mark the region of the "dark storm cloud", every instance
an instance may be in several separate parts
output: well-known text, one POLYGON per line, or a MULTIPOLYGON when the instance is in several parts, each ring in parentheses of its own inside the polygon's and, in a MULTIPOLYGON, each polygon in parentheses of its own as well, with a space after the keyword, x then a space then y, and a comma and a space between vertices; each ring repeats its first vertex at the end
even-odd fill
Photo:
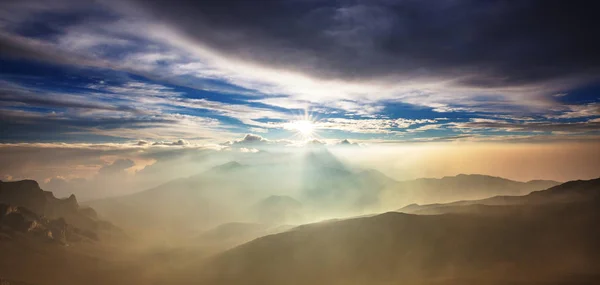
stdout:
POLYGON ((515 86, 557 79, 574 78, 590 79, 598 74, 600 60, 599 45, 595 29, 598 4, 594 1, 560 1, 556 0, 490 1, 461 0, 445 1, 388 0, 376 1, 302 1, 298 0, 278 1, 174 1, 152 0, 139 2, 140 6, 147 8, 157 20, 163 20, 214 49, 235 57, 281 68, 296 70, 320 77, 358 80, 394 76, 421 79, 453 79, 462 85, 481 87, 515 86))
POLYGON ((32 59, 51 63, 60 64, 85 65, 102 67, 108 65, 98 60, 94 60, 83 56, 67 52, 60 50, 49 44, 35 40, 14 35, 8 35, 0 32, 0 59, 6 58, 27 59, 32 59))
POLYGON ((57 48, 52 42, 64 34, 69 29, 82 24, 104 21, 105 22, 118 20, 117 15, 108 8, 109 1, 77 0, 55 0, 51 1, 37 0, 4 0, 0 9, 0 59, 4 58, 33 59, 58 64, 84 65, 102 67, 107 67, 111 64, 97 59, 92 56, 77 54, 57 48))

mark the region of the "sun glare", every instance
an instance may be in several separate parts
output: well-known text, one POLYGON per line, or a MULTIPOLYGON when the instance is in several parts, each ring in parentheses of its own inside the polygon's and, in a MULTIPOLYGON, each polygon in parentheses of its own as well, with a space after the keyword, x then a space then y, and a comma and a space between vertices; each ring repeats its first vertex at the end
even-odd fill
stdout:
POLYGON ((296 132, 305 139, 312 138, 313 134, 314 134, 315 126, 310 120, 297 120, 299 121, 294 121, 287 124, 287 128, 296 132))

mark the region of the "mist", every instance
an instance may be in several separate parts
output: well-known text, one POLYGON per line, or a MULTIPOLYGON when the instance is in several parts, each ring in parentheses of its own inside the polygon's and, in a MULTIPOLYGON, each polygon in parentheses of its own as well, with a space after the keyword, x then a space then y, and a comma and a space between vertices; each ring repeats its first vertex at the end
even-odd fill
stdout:
POLYGON ((132 284, 217 285, 415 285, 522 284, 533 285, 600 284, 600 43, 597 39, 597 2, 545 0, 507 1, 453 1, 359 0, 313 1, 281 0, 258 1, 118 0, 3 0, 0 5, 0 285, 128 285, 132 284))
MULTIPOLYGON (((162 146, 139 146, 133 143, 99 145, 17 144, 0 146, 0 152, 6 163, 0 166, 0 176, 5 181, 27 179, 39 181, 45 189, 52 190, 56 196, 63 198, 75 193, 81 201, 134 193, 154 187, 171 180, 198 174, 218 165, 233 161, 251 165, 266 164, 296 156, 303 151, 303 147, 266 145, 250 147, 162 146), (278 155, 267 155, 274 152, 278 155)), ((426 177, 433 178, 462 174, 482 174, 502 177, 518 181, 541 179, 559 181, 595 178, 595 169, 600 168, 600 151, 595 143, 508 144, 487 144, 463 142, 459 143, 441 143, 386 145, 370 145, 343 147, 333 145, 329 146, 330 151, 349 168, 356 171, 370 169, 378 170, 390 178, 400 181, 426 177)))

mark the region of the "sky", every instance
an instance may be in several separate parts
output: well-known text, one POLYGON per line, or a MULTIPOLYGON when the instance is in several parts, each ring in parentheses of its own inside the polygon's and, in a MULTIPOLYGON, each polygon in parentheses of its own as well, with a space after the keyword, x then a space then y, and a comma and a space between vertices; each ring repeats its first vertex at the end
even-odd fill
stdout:
MULTIPOLYGON (((70 148, 118 151, 125 148, 196 149, 224 149, 248 138, 270 143, 291 145, 314 140, 329 144, 350 143, 373 146, 436 144, 473 146, 503 145, 505 149, 517 149, 510 145, 541 145, 551 153, 573 147, 578 157, 598 158, 600 131, 600 46, 596 26, 598 4, 593 1, 558 1, 554 0, 492 1, 458 0, 423 1, 409 0, 349 0, 327 1, 305 0, 256 1, 70 0, 4 0, 0 8, 0 153, 15 153, 24 149, 39 153, 70 148)), ((44 165, 34 161, 25 165, 19 158, 0 174, 4 177, 52 178, 31 174, 44 165)), ((573 158, 566 164, 588 171, 581 175, 545 175, 560 179, 591 177, 596 164, 573 158)), ((93 173, 124 158, 102 152, 94 156, 93 173)), ((140 170, 157 160, 136 158, 129 171, 140 170)), ((530 179, 518 167, 511 178, 530 179)), ((79 177, 72 168, 58 176, 79 177)), ((507 168, 519 164, 516 160, 500 167, 507 168)), ((428 175, 439 176, 447 172, 438 171, 428 175)), ((251 153, 255 148, 236 148, 251 153)), ((73 157, 58 157, 66 161, 73 157)))

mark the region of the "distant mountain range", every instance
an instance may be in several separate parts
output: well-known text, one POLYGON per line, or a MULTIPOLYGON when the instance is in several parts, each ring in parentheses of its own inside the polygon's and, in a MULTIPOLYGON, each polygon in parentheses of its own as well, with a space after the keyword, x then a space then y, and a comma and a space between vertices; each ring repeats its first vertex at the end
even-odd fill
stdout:
POLYGON ((493 209, 483 208, 476 212, 440 215, 412 215, 394 212, 368 217, 304 225, 283 233, 260 238, 214 257, 196 274, 200 284, 334 284, 439 284, 452 285, 475 284, 596 284, 600 278, 600 228, 600 179, 586 181, 574 181, 518 198, 509 199, 519 202, 500 203, 493 209), (532 207, 541 203, 546 207, 532 207), (487 211, 493 211, 494 215, 486 215, 487 211))
POLYGON ((524 196, 499 196, 478 200, 472 200, 460 201, 442 204, 430 204, 424 205, 412 204, 402 208, 399 211, 407 213, 422 214, 436 214, 456 212, 474 211, 480 208, 489 208, 495 206, 518 206, 522 205, 535 206, 549 205, 555 207, 564 204, 575 202, 583 202, 600 197, 600 191, 596 191, 600 188, 600 179, 584 181, 580 180, 567 182, 542 191, 536 191, 524 196))
POLYGON ((527 182, 520 182, 492 176, 472 174, 469 175, 461 174, 456 176, 444 177, 439 179, 429 178, 424 178, 400 182, 388 188, 385 195, 385 199, 389 201, 405 201, 405 205, 412 203, 445 203, 460 200, 466 200, 481 199, 499 195, 524 195, 534 191, 541 190, 560 184, 560 182, 544 180, 534 180, 527 182))
POLYGON ((312 221, 321 217, 353 215, 377 207, 379 193, 383 186, 370 172, 356 173, 349 170, 330 153, 325 149, 315 149, 284 163, 248 165, 232 162, 215 167, 205 172, 186 178, 175 180, 145 191, 131 195, 87 202, 102 215, 126 227, 166 229, 174 229, 193 226, 198 230, 203 230, 229 222, 295 224, 312 221), (194 219, 194 224, 190 223, 189 219, 194 219))
POLYGON ((436 179, 421 179, 398 182, 375 170, 352 171, 325 148, 313 148, 285 162, 266 164, 244 165, 237 162, 230 162, 193 176, 172 181, 148 190, 131 195, 86 202, 103 216, 123 227, 147 231, 171 232, 176 235, 181 229, 201 231, 226 223, 235 222, 269 224, 299 224, 326 219, 368 214, 395 209, 413 203, 435 203, 469 199, 478 199, 498 195, 520 195, 558 185, 556 181, 540 181, 520 182, 483 175, 461 175, 436 179))
POLYGON ((422 179, 398 182, 374 170, 352 171, 327 153, 316 152, 304 157, 304 164, 293 160, 286 164, 248 165, 232 162, 188 178, 179 179, 134 195, 95 201, 90 204, 98 209, 98 216, 92 208, 81 207, 74 196, 58 200, 34 181, 0 182, 0 277, 37 284, 162 284, 295 285, 316 284, 341 285, 426 284, 449 285, 480 284, 596 284, 600 277, 600 228, 600 180, 572 181, 558 185, 552 181, 519 182, 482 175, 461 175, 436 179, 422 179), (132 236, 132 242, 113 247, 103 247, 101 241, 123 232, 98 217, 107 218, 126 227, 127 233, 144 233, 132 236), (155 236, 146 234, 153 231, 158 238, 170 233, 187 243, 173 243, 139 252, 136 248, 155 236), (409 205, 396 212, 373 214, 364 210, 378 209, 382 200, 389 198, 396 210, 410 201, 435 201, 435 204, 409 205), (326 221, 296 226, 286 223, 293 220, 297 225, 316 217, 326 221), (74 246, 52 246, 47 240, 74 246), (492 198, 464 200, 486 194, 492 198), (463 200, 458 202, 442 203, 453 198, 463 200), (38 274, 24 274, 36 268, 38 274), (361 217, 346 218, 353 213, 361 217), (549 185, 546 190, 534 189, 549 185))

